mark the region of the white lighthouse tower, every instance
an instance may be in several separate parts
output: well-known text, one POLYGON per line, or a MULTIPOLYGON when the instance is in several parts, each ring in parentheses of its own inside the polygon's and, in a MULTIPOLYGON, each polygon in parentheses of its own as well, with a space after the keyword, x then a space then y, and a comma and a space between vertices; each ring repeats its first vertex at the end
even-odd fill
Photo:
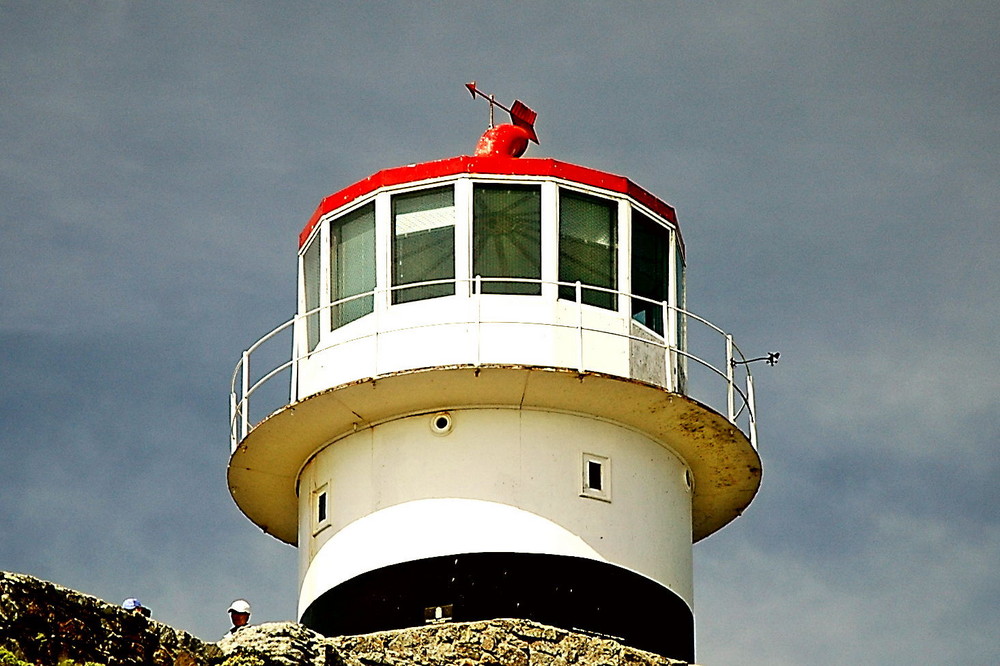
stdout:
POLYGON ((752 501, 760 482, 752 381, 731 335, 685 309, 684 246, 673 207, 627 178, 548 158, 520 158, 534 134, 534 113, 518 101, 509 110, 513 123, 489 128, 473 155, 385 169, 323 199, 299 236, 298 314, 245 351, 234 376, 229 488, 240 509, 267 533, 299 548, 299 612, 302 623, 330 636, 420 625, 427 621, 516 617, 619 638, 624 643, 679 659, 694 659, 692 545, 734 520, 752 501), (287 345, 292 340, 291 358, 262 360, 268 347, 287 345))

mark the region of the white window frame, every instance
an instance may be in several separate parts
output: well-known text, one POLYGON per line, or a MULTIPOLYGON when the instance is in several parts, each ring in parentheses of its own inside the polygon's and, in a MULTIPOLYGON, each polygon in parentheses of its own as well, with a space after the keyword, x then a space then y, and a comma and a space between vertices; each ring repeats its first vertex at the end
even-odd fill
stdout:
POLYGON ((611 458, 585 452, 582 454, 581 477, 581 497, 596 499, 607 502, 612 502, 612 487, 611 458), (597 465, 600 471, 600 489, 591 485, 591 465, 597 465))
POLYGON ((312 491, 310 501, 310 513, 312 524, 312 533, 314 536, 331 525, 331 506, 329 488, 329 484, 324 484, 312 491), (320 509, 322 505, 325 515, 321 520, 320 513, 320 509))

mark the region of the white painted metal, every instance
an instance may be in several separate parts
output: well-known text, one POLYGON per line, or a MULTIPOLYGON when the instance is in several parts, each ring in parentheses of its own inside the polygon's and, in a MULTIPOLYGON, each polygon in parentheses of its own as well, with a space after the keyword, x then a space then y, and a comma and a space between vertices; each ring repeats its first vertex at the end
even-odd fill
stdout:
POLYGON ((725 363, 727 386, 727 416, 731 421, 735 421, 735 403, 733 387, 734 383, 734 369, 735 367, 733 353, 733 338, 728 333, 725 337, 726 343, 726 365, 725 363))
MULTIPOLYGON (((732 418, 737 411, 744 414, 739 426, 747 431, 755 415, 747 403, 747 389, 736 384, 729 359, 746 360, 743 354, 723 330, 691 312, 665 304, 667 336, 632 334, 629 312, 607 310, 582 304, 578 284, 543 282, 543 293, 556 294, 559 285, 577 289, 576 302, 536 296, 481 294, 481 283, 500 280, 477 277, 468 281, 469 287, 456 286, 456 295, 389 306, 384 289, 360 294, 302 314, 283 324, 251 346, 235 370, 232 391, 232 448, 246 435, 256 422, 250 416, 250 399, 261 385, 284 376, 283 371, 294 365, 297 384, 292 393, 298 400, 330 387, 391 372, 444 365, 508 363, 571 368, 601 372, 651 382, 668 390, 675 390, 676 365, 688 358, 722 380, 720 397, 726 400, 725 413, 732 418), (310 353, 297 344, 294 356, 251 383, 248 363, 253 352, 269 340, 289 331, 294 321, 303 327, 309 315, 353 299, 374 295, 374 313, 321 335, 320 344, 310 353), (677 336, 676 319, 678 314, 720 336, 721 368, 707 361, 713 350, 681 350, 669 342, 677 336), (658 377, 634 376, 629 369, 633 343, 662 354, 670 362, 658 377)), ((253 414, 265 415, 282 405, 272 404, 253 409, 253 414)), ((625 292, 616 292, 626 300, 641 298, 625 292)))

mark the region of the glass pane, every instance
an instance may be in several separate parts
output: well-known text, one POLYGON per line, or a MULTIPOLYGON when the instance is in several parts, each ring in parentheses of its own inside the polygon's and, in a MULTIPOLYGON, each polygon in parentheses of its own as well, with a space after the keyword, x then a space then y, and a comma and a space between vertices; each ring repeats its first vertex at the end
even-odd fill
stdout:
MULTIPOLYGON (((635 295, 661 303, 668 300, 669 286, 669 269, 670 231, 636 210, 632 212, 632 222, 631 292, 635 295)), ((663 306, 633 297, 632 302, 632 317, 660 335, 664 334, 663 306)))
MULTIPOLYGON (((455 275, 454 206, 453 188, 449 186, 392 197, 393 246, 393 287, 420 282, 443 279, 454 280, 455 275)), ((454 294, 456 289, 453 281, 448 283, 393 290, 392 303, 399 303, 454 294)))
MULTIPOLYGON (((375 287, 375 217, 374 202, 331 222, 330 231, 331 250, 330 254, 331 302, 374 291, 375 287)), ((367 295, 332 307, 332 328, 336 328, 373 312, 373 295, 367 295)))
MULTIPOLYGON (((303 255, 303 277, 304 311, 309 312, 319 307, 320 293, 320 251, 319 234, 317 234, 303 255)), ((309 351, 313 351, 318 343, 319 335, 319 311, 306 317, 307 346, 309 351)))
MULTIPOLYGON (((582 284, 615 289, 617 268, 616 259, 617 247, 616 228, 617 224, 616 203, 605 199, 560 189, 559 222, 559 281, 564 282, 580 281, 582 284)), ((608 309, 616 309, 616 299, 615 294, 587 289, 583 289, 582 302, 608 309)), ((559 294, 560 298, 576 300, 574 287, 560 287, 559 294)))
MULTIPOLYGON (((499 185, 475 185, 473 201, 473 274, 485 278, 496 277, 541 279, 541 197, 540 186, 499 185)), ((528 294, 537 295, 541 293, 541 283, 483 282, 482 293, 507 294, 528 294)))

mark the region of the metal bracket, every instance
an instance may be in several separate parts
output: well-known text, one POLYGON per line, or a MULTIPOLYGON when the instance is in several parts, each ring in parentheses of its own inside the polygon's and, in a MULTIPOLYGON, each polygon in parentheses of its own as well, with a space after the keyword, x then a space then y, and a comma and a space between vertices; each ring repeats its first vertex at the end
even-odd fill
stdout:
POLYGON ((780 356, 780 352, 769 352, 766 356, 762 357, 739 361, 735 359, 730 360, 732 367, 736 367, 738 365, 747 365, 754 362, 765 361, 767 365, 773 366, 776 365, 780 356))

